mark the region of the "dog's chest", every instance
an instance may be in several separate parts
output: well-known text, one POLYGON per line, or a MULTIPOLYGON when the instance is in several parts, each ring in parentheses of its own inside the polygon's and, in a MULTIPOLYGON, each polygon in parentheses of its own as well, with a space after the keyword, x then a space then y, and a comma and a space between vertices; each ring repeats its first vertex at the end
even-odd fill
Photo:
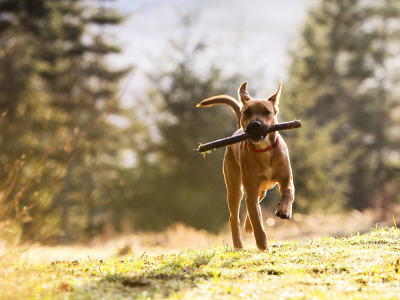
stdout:
POLYGON ((276 183, 273 179, 273 169, 270 167, 268 167, 264 169, 262 173, 262 185, 264 190, 267 190, 273 188, 276 183))
POLYGON ((261 175, 262 185, 266 188, 264 189, 269 189, 273 187, 276 183, 273 178, 274 178, 274 170, 271 165, 271 154, 270 156, 269 153, 265 155, 263 155, 261 162, 260 160, 261 172, 260 171, 261 175))
POLYGON ((264 169, 262 173, 263 176, 263 180, 270 181, 272 180, 273 170, 271 167, 268 167, 264 168, 264 169))

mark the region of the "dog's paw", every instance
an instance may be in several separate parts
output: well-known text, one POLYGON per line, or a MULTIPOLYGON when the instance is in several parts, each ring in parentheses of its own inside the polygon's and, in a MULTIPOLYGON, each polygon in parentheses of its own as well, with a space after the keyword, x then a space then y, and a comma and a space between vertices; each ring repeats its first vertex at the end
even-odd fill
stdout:
POLYGON ((282 219, 290 219, 291 217, 291 213, 280 211, 282 210, 277 209, 276 213, 275 211, 276 216, 280 217, 282 219))
POLYGON ((234 243, 234 248, 237 250, 243 249, 244 248, 244 244, 240 241, 241 242, 234 243))
POLYGON ((262 252, 269 252, 270 250, 268 246, 268 243, 266 242, 264 243, 258 244, 257 242, 257 248, 262 252))

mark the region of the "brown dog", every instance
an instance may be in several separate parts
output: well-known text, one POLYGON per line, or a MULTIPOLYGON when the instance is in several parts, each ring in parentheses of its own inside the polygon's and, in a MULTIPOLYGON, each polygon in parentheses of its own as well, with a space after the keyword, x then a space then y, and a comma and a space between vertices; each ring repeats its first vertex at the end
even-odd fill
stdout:
MULTIPOLYGON (((290 219, 292 211, 292 204, 294 200, 294 187, 287 146, 277 131, 264 136, 253 138, 248 141, 237 143, 226 147, 223 166, 224 175, 227 191, 227 197, 230 214, 230 223, 234 248, 240 248, 244 247, 240 232, 239 208, 244 189, 246 193, 246 200, 247 214, 245 224, 245 228, 248 233, 254 232, 255 239, 258 247, 261 251, 269 250, 266 236, 263 226, 262 214, 259 203, 264 197, 267 190, 272 188, 278 183, 280 188, 280 192, 282 196, 275 214, 283 219, 290 219)), ((238 94, 240 103, 232 97, 225 95, 215 96, 202 101, 196 107, 206 107, 221 104, 225 104, 232 108, 236 115, 239 129, 233 135, 240 134, 253 128, 266 127, 277 123, 278 107, 282 84, 280 83, 277 92, 267 99, 253 99, 246 90, 247 82, 244 82, 239 89, 238 94)))

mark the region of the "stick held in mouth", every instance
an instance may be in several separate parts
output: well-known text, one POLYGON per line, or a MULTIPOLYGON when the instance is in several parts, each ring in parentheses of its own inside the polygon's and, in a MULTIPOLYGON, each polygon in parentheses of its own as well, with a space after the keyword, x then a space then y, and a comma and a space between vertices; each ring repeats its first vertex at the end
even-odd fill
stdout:
POLYGON ((271 132, 277 131, 284 130, 292 129, 301 127, 301 122, 297 120, 293 121, 275 124, 267 128, 260 128, 260 131, 256 132, 249 133, 247 131, 241 134, 218 140, 204 144, 201 144, 198 150, 201 153, 205 152, 225 146, 226 146, 243 141, 247 139, 253 135, 265 135, 271 132))

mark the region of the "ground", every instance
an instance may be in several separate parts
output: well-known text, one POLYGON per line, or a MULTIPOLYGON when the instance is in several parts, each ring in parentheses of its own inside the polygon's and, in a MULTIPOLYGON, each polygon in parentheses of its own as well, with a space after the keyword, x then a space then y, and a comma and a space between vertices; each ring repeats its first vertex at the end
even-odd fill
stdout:
POLYGON ((206 249, 175 251, 156 255, 144 253, 130 253, 124 257, 113 257, 101 259, 90 258, 62 261, 57 260, 49 263, 26 261, 15 261, 2 257, 0 271, 0 299, 7 299, 161 299, 268 299, 273 297, 279 299, 400 299, 400 230, 395 227, 375 228, 364 234, 358 234, 347 237, 323 237, 302 241, 270 241, 270 252, 265 253, 259 252, 253 245, 237 252, 229 246, 217 246, 206 249))

